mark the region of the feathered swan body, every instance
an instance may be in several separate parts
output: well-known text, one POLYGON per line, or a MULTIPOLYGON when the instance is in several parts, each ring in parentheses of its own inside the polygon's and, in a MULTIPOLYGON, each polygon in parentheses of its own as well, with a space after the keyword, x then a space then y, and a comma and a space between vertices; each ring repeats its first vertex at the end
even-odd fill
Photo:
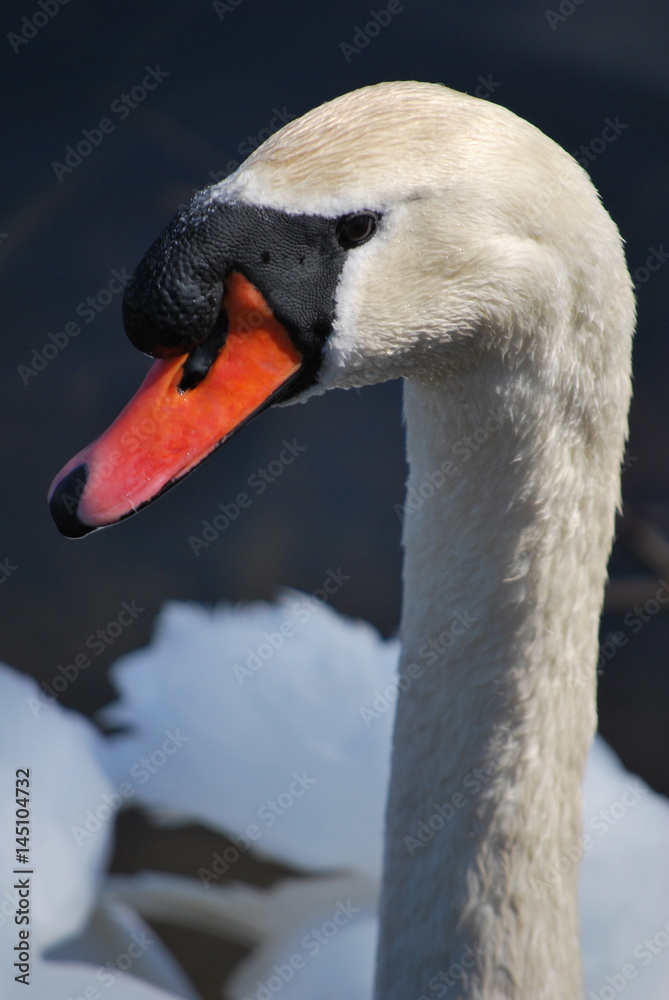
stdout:
MULTIPOLYGON (((221 291, 216 260, 263 275, 234 238, 233 216, 292 231, 308 215, 321 235, 304 250, 325 274, 326 245, 339 268, 322 354, 309 356, 314 385, 292 394, 298 401, 324 389, 404 377, 410 497, 432 497, 406 510, 401 674, 424 662, 421 681, 405 685, 398 702, 388 808, 377 986, 378 1000, 421 997, 432 974, 474 954, 458 995, 469 1000, 556 1000, 581 993, 575 868, 556 883, 548 899, 532 888, 580 840, 580 791, 586 752, 594 733, 597 630, 626 430, 634 304, 619 236, 583 169, 539 131, 502 108, 432 84, 400 83, 364 88, 317 108, 268 139, 229 179, 201 194, 150 251, 126 297, 126 322, 137 345, 155 344, 158 356, 200 344, 221 291), (465 774, 491 759, 500 764, 480 795, 459 807, 447 835, 412 857, 404 840, 458 793, 465 774), (343 255, 331 240, 337 218, 372 211, 379 217, 374 236, 343 255), (453 622, 467 620, 457 637, 453 622)), ((79 534, 133 511, 126 498, 116 507, 97 504, 88 485, 74 518, 64 504, 85 456, 83 452, 61 473, 53 507, 66 531, 79 534)), ((264 288, 266 299, 286 305, 288 276, 264 288)), ((307 353, 317 326, 294 336, 307 353)), ((301 298, 306 309, 318 289, 305 281, 301 298)))

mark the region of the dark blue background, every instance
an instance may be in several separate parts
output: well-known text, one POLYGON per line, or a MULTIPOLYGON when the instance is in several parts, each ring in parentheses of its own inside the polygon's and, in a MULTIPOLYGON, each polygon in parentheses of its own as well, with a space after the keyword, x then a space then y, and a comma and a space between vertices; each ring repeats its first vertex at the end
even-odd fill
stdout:
MULTIPOLYGON (((166 598, 241 599, 273 595, 280 584, 311 591, 338 567, 351 578, 332 600, 337 609, 370 619, 388 635, 396 628, 399 614, 400 524, 392 505, 401 502, 405 472, 399 383, 326 396, 303 406, 266 413, 157 505, 121 526, 74 543, 60 537, 50 521, 44 497, 51 478, 68 458, 106 427, 134 391, 149 363, 125 341, 118 296, 88 325, 76 313, 77 305, 107 286, 113 269, 130 271, 182 201, 246 155, 239 148, 268 127, 277 109, 295 116, 340 93, 384 79, 436 80, 471 94, 492 78, 494 99, 528 119, 572 152, 600 136, 608 117, 628 126, 588 167, 625 239, 632 272, 643 265, 652 248, 668 247, 668 10, 661 0, 563 2, 561 20, 546 16, 558 3, 407 0, 378 35, 347 60, 340 46, 388 4, 340 0, 335 5, 245 0, 220 17, 210 2, 69 2, 15 52, 8 37, 39 9, 36 2, 3 4, 0 58, 4 150, 0 208, 2 305, 2 511, 0 556, 17 568, 0 586, 1 658, 49 682, 83 650, 88 636, 117 618, 122 602, 135 600, 145 611, 63 694, 62 702, 89 711, 112 695, 102 678, 103 664, 149 639, 153 617, 166 598), (248 485, 248 477, 277 457, 286 438, 307 449, 219 539, 196 557, 187 539, 248 485), (27 386, 17 370, 68 322, 79 320, 82 330, 27 386), (58 180, 52 165, 106 116, 115 126, 81 163, 58 180), (157 65, 170 75, 123 120, 109 108, 157 65)), ((602 680, 602 727, 629 765, 669 792, 667 731, 669 719, 669 618, 659 613, 608 662, 602 680)), ((669 351, 666 330, 669 268, 662 267, 638 285, 639 325, 629 470, 624 475, 625 499, 664 526, 669 498, 669 351)), ((619 545, 613 571, 625 575, 650 573, 619 545)), ((621 629, 621 618, 610 616, 604 629, 621 629)))

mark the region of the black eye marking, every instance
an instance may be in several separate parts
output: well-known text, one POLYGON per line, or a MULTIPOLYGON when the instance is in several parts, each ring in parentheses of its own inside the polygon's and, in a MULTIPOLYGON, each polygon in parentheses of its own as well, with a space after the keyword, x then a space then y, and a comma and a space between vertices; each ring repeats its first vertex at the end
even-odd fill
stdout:
POLYGON ((361 212, 342 217, 337 223, 336 232, 339 243, 345 249, 350 249, 361 245, 368 241, 375 234, 379 218, 378 213, 366 212, 361 212))
POLYGON ((269 251, 263 251, 261 255, 261 259, 263 263, 269 263, 270 261, 270 255, 269 251))

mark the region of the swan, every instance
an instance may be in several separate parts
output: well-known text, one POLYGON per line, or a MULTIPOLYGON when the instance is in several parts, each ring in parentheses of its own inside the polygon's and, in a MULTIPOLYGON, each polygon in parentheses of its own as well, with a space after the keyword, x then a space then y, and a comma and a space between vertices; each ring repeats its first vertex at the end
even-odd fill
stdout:
POLYGON ((542 895, 534 888, 582 843, 581 787, 586 755, 594 734, 597 631, 627 426, 634 302, 619 235, 583 169, 540 131, 501 107, 433 84, 401 82, 362 88, 315 109, 269 138, 229 178, 195 195, 147 252, 125 294, 124 323, 134 345, 157 358, 138 393, 107 432, 63 467, 50 490, 51 511, 62 532, 74 538, 129 516, 173 485, 255 414, 274 403, 301 401, 325 390, 403 378, 409 472, 403 524, 404 563, 398 696, 386 818, 376 991, 379 1000, 424 996, 432 976, 456 963, 466 968, 456 994, 463 1000, 550 1000, 581 995, 576 863, 542 895), (454 809, 447 835, 412 853, 409 848, 440 809, 454 809), (462 794, 466 775, 493 762, 489 778, 475 797, 462 794))

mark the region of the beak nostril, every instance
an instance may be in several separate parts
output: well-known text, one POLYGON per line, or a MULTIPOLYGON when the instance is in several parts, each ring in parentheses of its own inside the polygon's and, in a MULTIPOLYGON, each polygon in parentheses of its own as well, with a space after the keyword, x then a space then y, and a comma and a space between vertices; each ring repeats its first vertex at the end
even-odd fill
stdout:
POLYGON ((184 393, 194 388, 203 381, 217 357, 226 340, 228 329, 228 320, 225 310, 222 305, 216 320, 206 339, 191 350, 183 366, 183 374, 178 386, 179 392, 184 393))

